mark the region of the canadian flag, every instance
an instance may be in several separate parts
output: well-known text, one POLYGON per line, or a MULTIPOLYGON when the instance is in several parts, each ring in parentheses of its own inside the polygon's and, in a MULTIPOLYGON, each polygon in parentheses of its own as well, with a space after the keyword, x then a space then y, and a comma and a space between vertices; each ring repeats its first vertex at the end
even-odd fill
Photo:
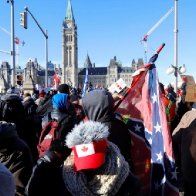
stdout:
POLYGON ((20 43, 20 39, 17 37, 15 37, 15 44, 19 44, 20 43))
POLYGON ((89 143, 91 144, 86 144, 76 145, 75 147, 78 157, 83 157, 88 156, 96 153, 95 152, 95 151, 93 143, 89 143))
POLYGON ((55 72, 54 76, 53 85, 54 88, 57 89, 58 85, 61 83, 60 78, 59 78, 57 73, 55 72))

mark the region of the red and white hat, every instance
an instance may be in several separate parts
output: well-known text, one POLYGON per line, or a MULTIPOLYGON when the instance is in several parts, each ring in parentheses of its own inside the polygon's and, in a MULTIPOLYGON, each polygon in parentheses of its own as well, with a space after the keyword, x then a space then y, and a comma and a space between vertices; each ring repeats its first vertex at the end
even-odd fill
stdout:
POLYGON ((82 122, 78 125, 67 135, 66 140, 66 145, 70 148, 72 148, 74 155, 74 169, 77 171, 87 169, 95 169, 99 167, 104 164, 105 160, 106 151, 107 145, 107 138, 109 134, 107 126, 99 122, 89 121, 85 122, 82 122))
POLYGON ((99 140, 101 141, 97 141, 87 144, 83 144, 77 145, 72 148, 74 153, 74 167, 76 171, 87 169, 94 169, 100 167, 105 161, 105 156, 107 145, 107 140, 99 140))

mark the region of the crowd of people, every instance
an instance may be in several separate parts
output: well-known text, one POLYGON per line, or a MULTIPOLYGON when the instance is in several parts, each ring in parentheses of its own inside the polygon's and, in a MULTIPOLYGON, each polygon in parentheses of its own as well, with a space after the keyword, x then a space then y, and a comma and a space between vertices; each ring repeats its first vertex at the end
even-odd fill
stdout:
MULTIPOLYGON (((130 151, 132 147, 130 132, 125 124, 115 116, 114 106, 117 97, 113 95, 106 89, 96 89, 86 93, 82 98, 80 90, 72 89, 66 84, 60 84, 57 90, 51 90, 47 93, 43 90, 32 95, 29 93, 23 93, 19 94, 14 87, 8 90, 6 94, 1 96, 0 103, 0 196, 22 196, 26 195, 31 196, 47 195, 48 196, 74 195, 76 196, 113 195, 126 196, 124 195, 140 196, 145 195, 141 187, 139 179, 135 176, 130 151), (58 133, 52 141, 47 149, 41 155, 38 147, 42 131, 50 122, 58 122, 58 133)), ((196 184, 195 180, 196 174, 196 110, 194 110, 194 103, 185 101, 186 92, 184 87, 180 96, 175 93, 171 85, 166 90, 160 82, 160 89, 165 106, 165 110, 172 137, 176 163, 177 165, 180 189, 187 196, 196 196, 196 184)))

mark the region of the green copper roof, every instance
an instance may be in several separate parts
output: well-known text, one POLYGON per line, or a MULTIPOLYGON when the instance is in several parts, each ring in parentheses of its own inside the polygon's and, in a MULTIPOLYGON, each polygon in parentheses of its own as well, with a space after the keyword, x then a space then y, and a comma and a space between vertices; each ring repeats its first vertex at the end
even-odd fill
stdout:
POLYGON ((66 15, 65 19, 68 20, 74 20, 73 12, 71 2, 71 0, 68 0, 67 10, 66 11, 66 15))

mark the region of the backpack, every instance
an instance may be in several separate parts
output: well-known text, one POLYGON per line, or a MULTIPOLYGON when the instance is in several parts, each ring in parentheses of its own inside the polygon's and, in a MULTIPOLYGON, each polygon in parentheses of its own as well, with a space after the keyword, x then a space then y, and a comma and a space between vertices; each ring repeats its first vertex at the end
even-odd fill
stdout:
POLYGON ((58 131, 60 127, 60 123, 59 122, 55 120, 52 120, 48 122, 44 127, 41 132, 41 133, 37 147, 38 151, 39 157, 42 157, 44 155, 45 151, 47 151, 49 148, 52 142, 56 139, 58 139, 58 131))

